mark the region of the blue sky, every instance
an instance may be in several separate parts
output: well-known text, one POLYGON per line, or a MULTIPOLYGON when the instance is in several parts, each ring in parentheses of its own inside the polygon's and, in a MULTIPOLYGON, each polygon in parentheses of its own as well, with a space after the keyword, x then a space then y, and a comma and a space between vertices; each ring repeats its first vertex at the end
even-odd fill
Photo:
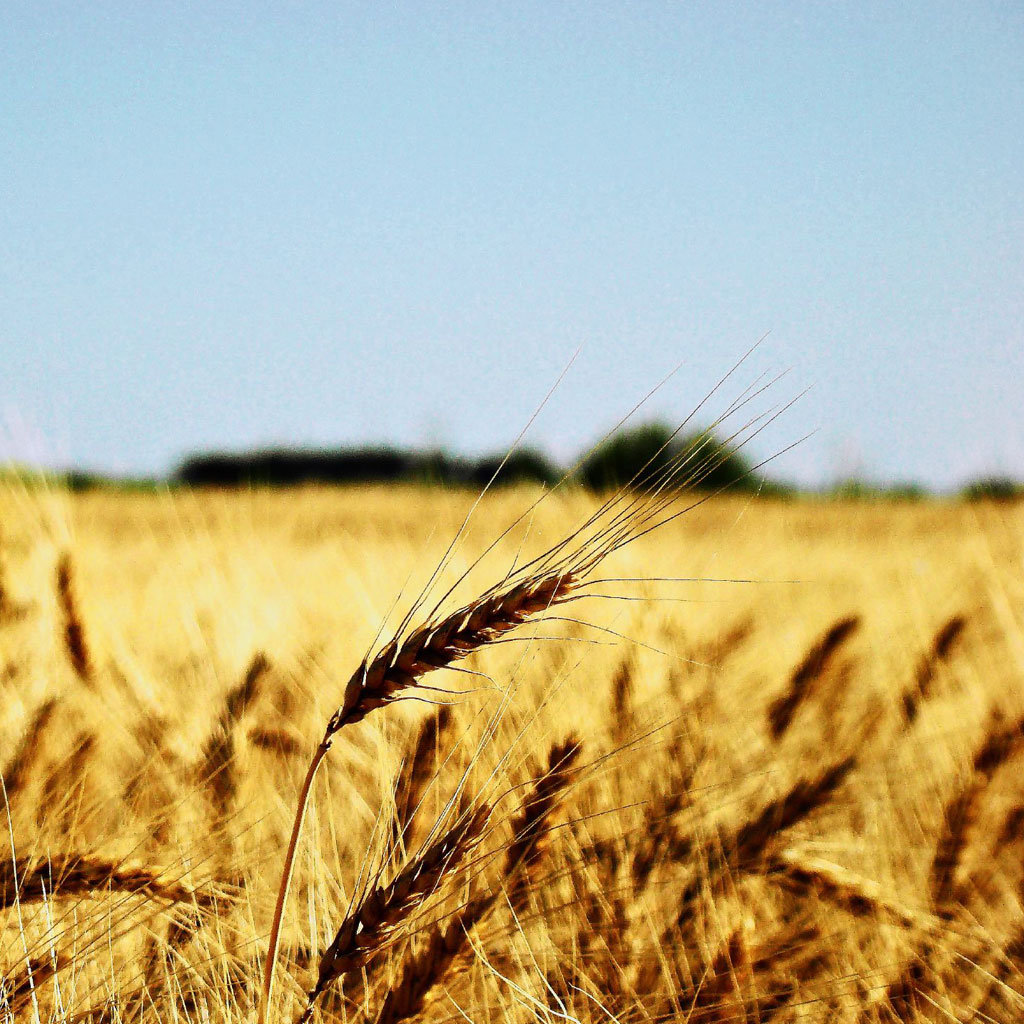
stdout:
POLYGON ((986 472, 1024 473, 1024 12, 1018 4, 311 4, 4 4, 0 29, 0 456, 134 473, 163 471, 191 450, 273 443, 441 443, 473 453, 508 445, 579 345, 583 352, 531 437, 562 457, 593 441, 678 362, 684 368, 650 403, 650 415, 679 419, 753 342, 771 331, 751 367, 792 367, 779 396, 814 387, 753 449, 761 457, 812 429, 817 433, 778 464, 779 474, 811 483, 856 470, 881 480, 914 478, 942 488, 986 472))

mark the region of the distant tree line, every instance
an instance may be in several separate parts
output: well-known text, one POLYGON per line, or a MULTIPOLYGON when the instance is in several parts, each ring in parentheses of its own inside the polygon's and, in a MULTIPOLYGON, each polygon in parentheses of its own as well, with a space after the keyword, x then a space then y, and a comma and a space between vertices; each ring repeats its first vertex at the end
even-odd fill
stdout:
POLYGON ((672 474, 674 486, 691 485, 712 491, 729 486, 749 490, 767 485, 752 474, 750 462, 742 454, 706 433, 678 437, 669 426, 653 423, 618 432, 587 453, 569 472, 532 447, 475 459, 452 455, 442 450, 424 450, 372 447, 337 449, 301 449, 277 448, 235 453, 216 452, 191 456, 173 473, 176 481, 193 487, 282 486, 316 483, 367 483, 420 482, 480 488, 492 482, 497 486, 529 482, 551 487, 566 475, 593 490, 601 491, 626 486, 649 490, 662 486, 672 474))
MULTIPOLYGON (((141 490, 180 485, 195 487, 285 487, 305 484, 408 483, 437 484, 478 490, 489 484, 501 486, 527 482, 550 487, 565 478, 597 492, 626 487, 652 491, 671 479, 673 487, 689 486, 706 491, 733 490, 782 497, 798 494, 797 488, 760 476, 748 455, 705 431, 681 435, 663 423, 649 423, 618 431, 582 455, 569 470, 536 449, 527 447, 474 459, 438 449, 405 449, 388 446, 344 447, 325 449, 279 447, 237 452, 198 453, 184 460, 168 478, 114 478, 79 470, 57 473, 0 465, 0 477, 16 478, 24 483, 58 483, 76 492, 102 487, 141 490)), ((841 500, 917 500, 929 497, 927 489, 914 483, 879 485, 860 479, 848 479, 814 493, 841 500)), ((971 501, 1010 501, 1024 498, 1024 485, 1006 476, 983 477, 964 486, 958 496, 971 501)))
POLYGON ((551 485, 560 478, 560 470, 541 453, 529 448, 513 452, 503 465, 500 455, 472 460, 442 451, 369 447, 342 449, 263 449, 250 452, 201 454, 190 457, 179 466, 172 477, 175 481, 195 487, 284 486, 318 483, 326 484, 410 482, 453 486, 482 487, 500 470, 499 479, 506 484, 530 481, 551 485))

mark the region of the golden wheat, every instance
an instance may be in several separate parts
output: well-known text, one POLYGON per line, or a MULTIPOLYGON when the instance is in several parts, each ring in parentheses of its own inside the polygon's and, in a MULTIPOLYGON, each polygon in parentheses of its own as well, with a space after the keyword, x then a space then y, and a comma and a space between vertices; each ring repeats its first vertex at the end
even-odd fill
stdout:
MULTIPOLYGON (((378 614, 400 590, 410 567, 441 564, 447 551, 428 531, 457 532, 468 502, 455 494, 372 490, 170 496, 81 495, 65 499, 83 590, 69 567, 58 645, 45 598, 54 585, 44 537, 21 503, 3 509, 3 588, 25 613, 0 618, 0 726, 11 848, 1 881, 0 1018, 5 1024, 245 1021, 257 1014, 277 881, 311 740, 341 711, 295 869, 293 915, 284 921, 275 1019, 375 1021, 556 1018, 582 1021, 878 1021, 1017 1020, 1023 1009, 1024 796, 1014 764, 1024 749, 1019 566, 1024 535, 1019 507, 757 504, 717 498, 627 548, 605 551, 619 525, 560 547, 581 521, 610 524, 627 503, 610 512, 575 491, 548 501, 463 582, 475 557, 531 500, 515 490, 484 499, 479 527, 436 579, 460 612, 415 610, 382 646, 370 643, 378 614), (432 852, 480 807, 491 806, 485 837, 441 868, 432 852), (405 697, 437 699, 432 673, 465 665, 475 685, 426 715, 405 697), (519 587, 571 575, 575 588, 512 623, 519 587), (698 575, 713 565, 715 577, 782 579, 798 573, 814 583, 737 585, 669 582, 671 573, 698 575), (65 626, 77 620, 89 668, 79 674, 65 626), (591 760, 555 767, 578 742, 591 760), (596 598, 585 617, 574 614, 581 596, 596 598), (599 551, 610 568, 585 575, 599 551), (328 921, 332 952, 318 957, 328 921)), ((688 505, 658 506, 658 522, 688 505)))

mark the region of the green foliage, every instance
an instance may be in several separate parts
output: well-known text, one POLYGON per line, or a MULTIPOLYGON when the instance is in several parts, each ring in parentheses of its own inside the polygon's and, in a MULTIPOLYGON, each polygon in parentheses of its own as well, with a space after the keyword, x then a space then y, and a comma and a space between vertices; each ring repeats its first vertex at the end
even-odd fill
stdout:
POLYGON ((924 500, 930 493, 922 485, 910 482, 897 482, 881 484, 857 478, 847 478, 837 483, 826 492, 826 496, 837 500, 850 501, 871 501, 914 502, 924 500))
POLYGON ((14 463, 0 465, 0 485, 16 485, 31 489, 41 488, 54 489, 63 488, 73 493, 82 493, 98 490, 122 492, 151 492, 168 488, 171 484, 156 477, 120 477, 76 469, 64 471, 37 468, 14 463))
POLYGON ((897 482, 884 487, 884 496, 890 500, 914 502, 926 500, 930 495, 927 488, 920 484, 912 482, 897 482))
MULTIPOLYGON (((412 482, 423 484, 480 488, 487 484, 498 469, 504 456, 489 456, 473 461, 438 449, 422 450, 382 447, 323 449, 269 449, 236 453, 214 452, 192 456, 176 469, 174 479, 191 487, 288 486, 313 483, 331 484, 412 482)), ((562 476, 560 470, 538 451, 526 448, 511 453, 494 482, 499 485, 530 481, 552 485, 562 476)))
POLYGON ((1010 478, 1002 476, 992 476, 973 481, 964 487, 961 492, 961 496, 970 501, 990 500, 999 501, 1008 501, 1024 497, 1024 484, 1010 478))
POLYGON ((538 483, 547 486, 553 486, 561 479, 562 471, 539 450, 531 448, 522 448, 514 451, 506 458, 504 454, 483 457, 472 465, 470 476, 470 484, 479 488, 485 487, 495 474, 494 486, 512 485, 527 482, 538 483))
POLYGON ((602 491, 628 486, 643 490, 657 487, 671 465, 685 464, 686 468, 678 477, 678 488, 690 484, 704 490, 717 490, 730 486, 749 491, 758 489, 759 480, 751 475, 751 463, 736 450, 720 442, 707 432, 681 437, 675 434, 672 428, 662 423, 650 423, 619 431, 603 442, 583 460, 578 471, 579 479, 591 489, 602 491))

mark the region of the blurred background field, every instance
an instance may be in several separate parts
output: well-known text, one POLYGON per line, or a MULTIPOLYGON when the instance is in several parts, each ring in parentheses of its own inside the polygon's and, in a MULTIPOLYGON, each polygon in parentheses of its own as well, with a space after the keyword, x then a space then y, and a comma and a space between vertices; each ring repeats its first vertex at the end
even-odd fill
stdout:
MULTIPOLYGON (((321 955, 369 871, 389 872, 424 841, 449 800, 498 799, 479 863, 437 894, 385 952, 328 993, 315 1012, 325 1019, 376 1019, 409 959, 469 893, 505 891, 499 860, 520 794, 558 742, 579 741, 581 761, 522 899, 499 901, 475 929, 459 970, 439 979, 421 1012, 431 1019, 730 1020, 1014 1020, 1024 1004, 1024 788, 1024 509, 1018 502, 782 502, 739 495, 711 499, 611 558, 594 595, 474 656, 465 665, 482 675, 446 674, 438 687, 344 730, 318 782, 285 924, 279 1002, 282 1020, 299 1013, 321 955), (414 751, 433 721, 435 746, 415 766, 432 781, 402 841, 393 832, 414 751), (452 703, 441 723, 431 702, 452 703)), ((85 494, 11 486, 0 497, 0 734, 11 846, 3 879, 2 965, 11 1020, 244 1020, 252 1015, 284 842, 304 768, 347 679, 383 627, 385 637, 436 566, 473 500, 468 494, 418 486, 85 494)), ((592 493, 574 489, 549 495, 458 584, 445 608, 472 597, 523 559, 559 540, 598 506, 592 493)), ((523 487, 485 495, 441 583, 452 583, 542 492, 523 487)))

